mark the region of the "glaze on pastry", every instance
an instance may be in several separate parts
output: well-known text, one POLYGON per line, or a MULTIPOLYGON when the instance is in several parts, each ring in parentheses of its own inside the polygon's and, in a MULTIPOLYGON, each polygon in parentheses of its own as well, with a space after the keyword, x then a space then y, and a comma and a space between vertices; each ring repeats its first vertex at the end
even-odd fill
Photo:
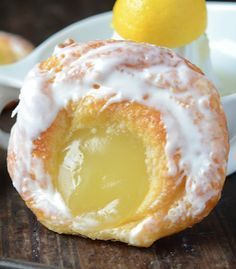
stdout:
POLYGON ((149 246, 156 240, 189 227, 198 222, 210 212, 219 199, 225 178, 228 149, 228 138, 225 118, 217 91, 213 85, 199 69, 170 50, 146 44, 123 41, 97 41, 78 44, 70 40, 55 49, 53 56, 36 66, 29 74, 21 91, 19 104, 16 110, 18 119, 11 132, 8 154, 8 168, 14 185, 28 206, 36 215, 39 221, 50 229, 59 233, 78 234, 94 239, 117 240, 136 246, 149 246))
POLYGON ((17 61, 28 55, 33 49, 33 45, 29 42, 21 37, 20 36, 5 32, 1 31, 0 32, 0 65, 7 64, 9 64, 17 61))

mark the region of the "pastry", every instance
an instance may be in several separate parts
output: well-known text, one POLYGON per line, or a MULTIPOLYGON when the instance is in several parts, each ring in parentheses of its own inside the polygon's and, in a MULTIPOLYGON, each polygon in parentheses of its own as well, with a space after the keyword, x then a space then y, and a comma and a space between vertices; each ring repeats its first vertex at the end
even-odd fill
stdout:
POLYGON ((0 31, 0 65, 7 64, 9 64, 17 61, 28 55, 33 49, 33 45, 32 44, 21 37, 16 35, 0 31))
POLYGON ((209 44, 207 36, 205 32, 207 23, 207 13, 205 0, 131 0, 117 0, 113 9, 113 27, 114 29, 113 38, 117 40, 121 40, 123 39, 141 42, 146 42, 160 46, 171 48, 177 53, 201 68, 207 76, 213 78, 210 56, 209 44))
POLYGON ((50 229, 59 233, 77 234, 94 239, 117 240, 136 246, 149 246, 156 240, 189 227, 198 222, 210 212, 219 199, 224 182, 228 151, 228 138, 225 118, 217 91, 214 86, 197 67, 168 49, 142 43, 109 40, 78 43, 70 40, 56 47, 53 55, 47 60, 40 63, 30 72, 24 83, 20 96, 20 102, 16 110, 17 120, 11 132, 8 153, 8 167, 14 186, 41 223, 50 229))

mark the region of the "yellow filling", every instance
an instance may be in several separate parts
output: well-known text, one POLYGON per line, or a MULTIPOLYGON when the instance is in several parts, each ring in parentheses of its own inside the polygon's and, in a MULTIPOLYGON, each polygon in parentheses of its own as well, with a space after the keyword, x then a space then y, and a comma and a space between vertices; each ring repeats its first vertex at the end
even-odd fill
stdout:
POLYGON ((145 162, 145 149, 141 139, 127 131, 112 132, 107 128, 98 128, 80 129, 68 142, 59 158, 61 163, 58 173, 58 180, 56 185, 74 216, 86 217, 92 219, 97 229, 118 225, 126 221, 137 212, 148 191, 149 185, 145 162))

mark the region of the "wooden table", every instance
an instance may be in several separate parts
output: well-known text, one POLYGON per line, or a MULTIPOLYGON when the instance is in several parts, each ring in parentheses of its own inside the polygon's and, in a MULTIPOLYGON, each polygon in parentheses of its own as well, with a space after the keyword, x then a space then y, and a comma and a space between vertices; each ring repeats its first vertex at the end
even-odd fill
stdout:
MULTIPOLYGON (((218 205, 206 219, 192 228, 172 236, 160 240, 151 247, 146 249, 131 247, 121 243, 94 241, 74 236, 59 235, 48 230, 38 223, 33 214, 27 208, 13 187, 6 168, 6 152, 0 149, 0 257, 5 257, 40 263, 61 268, 92 269, 164 269, 171 268, 175 269, 202 268, 236 268, 236 174, 227 178, 222 197, 218 205)), ((111 9, 114 1, 105 0, 101 1, 91 0, 84 1, 60 0, 35 1, 29 0, 21 1, 0 0, 0 27, 4 30, 18 33, 33 41, 36 45, 61 28, 84 17, 111 9)), ((5 128, 10 125, 9 113, 5 113, 0 119, 1 125, 5 128)))

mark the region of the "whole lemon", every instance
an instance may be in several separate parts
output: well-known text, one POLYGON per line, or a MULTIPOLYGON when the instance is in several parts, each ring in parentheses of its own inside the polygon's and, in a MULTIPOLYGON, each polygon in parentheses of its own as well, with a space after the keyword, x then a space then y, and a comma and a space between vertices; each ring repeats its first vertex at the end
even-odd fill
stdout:
POLYGON ((162 46, 173 48, 183 46, 197 39, 205 30, 207 22, 207 16, 205 0, 117 0, 114 6, 113 13, 113 26, 115 30, 122 38, 139 42, 146 42, 162 46))

